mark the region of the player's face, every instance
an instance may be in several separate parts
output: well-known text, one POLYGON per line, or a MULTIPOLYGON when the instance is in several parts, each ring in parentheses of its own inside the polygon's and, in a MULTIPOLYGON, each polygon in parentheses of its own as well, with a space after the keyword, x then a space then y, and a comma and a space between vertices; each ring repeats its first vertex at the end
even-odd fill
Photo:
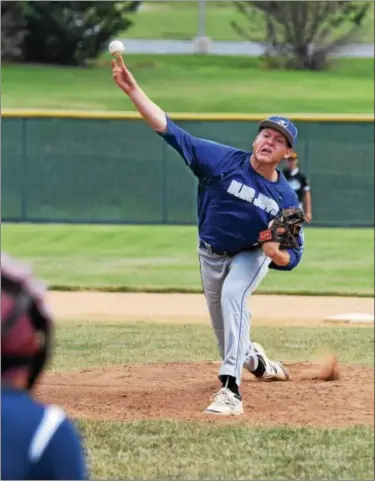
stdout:
POLYGON ((253 143, 253 153, 258 162, 266 164, 273 164, 277 165, 284 158, 290 155, 291 151, 286 138, 282 134, 275 130, 271 129, 262 129, 253 143))

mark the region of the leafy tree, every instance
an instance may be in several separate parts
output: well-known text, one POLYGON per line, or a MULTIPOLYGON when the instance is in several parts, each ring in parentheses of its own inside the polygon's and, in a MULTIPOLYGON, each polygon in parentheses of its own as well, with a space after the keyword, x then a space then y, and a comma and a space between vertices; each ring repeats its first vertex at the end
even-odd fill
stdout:
POLYGON ((1 3, 1 54, 2 60, 11 60, 19 58, 22 56, 22 50, 21 46, 26 32, 26 21, 23 16, 21 9, 17 2, 6 1, 1 3))
POLYGON ((263 12, 266 23, 265 42, 267 47, 266 56, 276 66, 312 70, 322 70, 328 66, 328 56, 338 47, 356 40, 371 4, 370 2, 346 1, 331 1, 239 1, 233 3, 250 24, 248 31, 236 22, 231 22, 233 28, 241 35, 248 40, 253 40, 251 29, 255 12, 263 12))
POLYGON ((82 65, 89 59, 96 58, 99 53, 107 47, 108 41, 120 32, 124 31, 133 24, 126 14, 134 12, 140 3, 136 1, 115 2, 109 1, 23 1, 6 3, 15 3, 26 24, 26 30, 21 43, 22 57, 25 62, 51 63, 66 65, 82 65))

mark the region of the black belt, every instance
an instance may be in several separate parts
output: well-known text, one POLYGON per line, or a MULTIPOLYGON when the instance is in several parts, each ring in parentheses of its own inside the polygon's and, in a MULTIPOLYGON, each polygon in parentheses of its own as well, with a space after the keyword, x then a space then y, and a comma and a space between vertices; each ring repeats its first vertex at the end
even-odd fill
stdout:
POLYGON ((208 252, 223 256, 232 257, 243 251, 251 251, 259 249, 260 245, 254 245, 237 252, 231 252, 214 248, 208 243, 200 239, 199 243, 199 247, 207 250, 208 252))

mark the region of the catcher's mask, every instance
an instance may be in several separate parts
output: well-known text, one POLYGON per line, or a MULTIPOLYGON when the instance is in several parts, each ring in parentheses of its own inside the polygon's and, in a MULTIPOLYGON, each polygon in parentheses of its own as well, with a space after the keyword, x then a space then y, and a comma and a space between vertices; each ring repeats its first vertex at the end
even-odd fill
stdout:
POLYGON ((33 279, 13 261, 2 253, 1 258, 1 372, 2 380, 11 382, 15 373, 22 371, 27 373, 27 390, 32 387, 47 362, 50 352, 52 336, 52 321, 46 309, 40 287, 37 281, 33 279))

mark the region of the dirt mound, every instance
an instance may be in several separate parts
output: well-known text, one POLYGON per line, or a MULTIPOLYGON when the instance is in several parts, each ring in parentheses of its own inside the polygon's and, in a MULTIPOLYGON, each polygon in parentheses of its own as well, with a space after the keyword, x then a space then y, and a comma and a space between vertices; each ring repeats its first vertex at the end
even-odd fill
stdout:
POLYGON ((287 364, 292 376, 292 381, 267 383, 258 381, 250 374, 245 372, 241 391, 243 395, 245 414, 236 420, 223 419, 203 414, 202 410, 208 405, 211 396, 220 386, 217 379, 218 363, 213 362, 203 363, 177 363, 147 364, 84 370, 77 372, 47 373, 38 389, 38 396, 43 401, 62 405, 68 414, 74 417, 108 420, 129 421, 148 419, 201 420, 211 420, 223 422, 249 422, 253 424, 270 426, 289 425, 331 427, 340 427, 358 425, 367 425, 374 426, 374 370, 367 368, 340 366, 341 379, 329 382, 302 379, 311 365, 304 363, 287 364))

